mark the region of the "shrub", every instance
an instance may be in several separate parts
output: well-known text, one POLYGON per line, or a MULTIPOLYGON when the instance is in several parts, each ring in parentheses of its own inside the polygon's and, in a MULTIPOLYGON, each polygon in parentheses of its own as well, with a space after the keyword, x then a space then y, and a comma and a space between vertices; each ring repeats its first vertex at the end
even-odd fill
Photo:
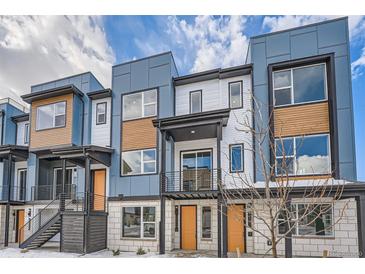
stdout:
POLYGON ((116 250, 112 250, 113 256, 119 256, 120 254, 120 250, 118 249, 116 250))
POLYGON ((139 247, 136 253, 138 255, 142 255, 146 254, 146 251, 141 247, 139 247))

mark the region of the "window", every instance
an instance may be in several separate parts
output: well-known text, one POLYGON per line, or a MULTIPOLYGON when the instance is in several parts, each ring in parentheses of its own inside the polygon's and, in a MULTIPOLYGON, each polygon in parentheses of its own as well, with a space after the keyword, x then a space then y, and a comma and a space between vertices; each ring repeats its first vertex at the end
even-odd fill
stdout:
POLYGON ((128 175, 147 174, 156 172, 156 149, 149 149, 147 150, 138 150, 134 151, 122 152, 122 175, 128 175))
POLYGON ((230 108, 238 108, 242 107, 242 83, 240 80, 239 82, 235 82, 229 83, 229 104, 230 108))
POLYGON ((106 123, 107 107, 107 103, 105 102, 101 103, 97 103, 96 106, 96 123, 97 125, 101 124, 105 124, 106 123))
POLYGON ((123 97, 123 120, 128 120, 141 118, 145 117, 156 116, 157 112, 157 89, 141 92, 125 95, 123 97))
POLYGON ((66 102, 60 102, 58 103, 41 106, 37 108, 37 122, 36 129, 39 130, 61 127, 65 126, 66 120, 66 102))
POLYGON ((122 215, 123 221, 123 230, 122 235, 123 237, 140 238, 155 238, 156 232, 155 207, 123 207, 122 215), (140 215, 143 214, 143 216, 140 215))
POLYGON ((319 101, 327 99, 326 69, 326 64, 317 64, 314 65, 299 67, 273 72, 273 82, 274 102, 275 106, 289 105, 310 102, 319 101))
POLYGON ((243 148, 243 144, 238 144, 234 145, 231 145, 230 148, 230 171, 233 172, 243 172, 244 170, 244 163, 243 148))
POLYGON ((211 238, 211 208, 209 207, 203 207, 202 210, 202 238, 207 239, 211 238))
POLYGON ((29 142, 29 123, 26 123, 24 126, 24 144, 28 144, 29 142))
POLYGON ((331 204, 299 204, 292 204, 290 216, 285 216, 285 213, 280 213, 278 220, 278 230, 279 234, 285 234, 287 230, 287 226, 288 218, 291 218, 291 226, 293 235, 306 236, 333 236, 333 208, 331 204))
POLYGON ((300 175, 323 174, 331 174, 331 168, 329 140, 329 134, 319 135, 293 137, 281 139, 276 139, 276 174, 279 175, 300 175))
POLYGON ((198 91, 194 91, 190 92, 190 113, 195 113, 202 112, 202 91, 200 90, 198 91))

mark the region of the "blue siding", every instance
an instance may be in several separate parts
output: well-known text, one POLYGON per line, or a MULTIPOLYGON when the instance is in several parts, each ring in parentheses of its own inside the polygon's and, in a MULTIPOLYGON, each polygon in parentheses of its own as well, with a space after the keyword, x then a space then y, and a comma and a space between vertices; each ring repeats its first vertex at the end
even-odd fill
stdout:
MULTIPOLYGON (((254 89, 255 97, 263 103, 266 107, 262 110, 267 124, 268 112, 266 105, 268 102, 268 82, 267 66, 271 63, 296 59, 320 54, 331 53, 335 53, 336 90, 337 112, 337 130, 339 134, 339 156, 340 174, 341 178, 352 180, 356 180, 356 164, 354 134, 351 76, 350 65, 348 23, 347 18, 343 18, 335 20, 328 21, 296 29, 254 37, 250 40, 250 47, 249 51, 251 56, 248 58, 254 65, 254 89)), ((256 171, 257 180, 264 180, 260 170, 256 171)), ((267 146, 266 155, 269 158, 269 146, 267 146)), ((260 162, 258 155, 256 161, 260 162)))
MULTIPOLYGON (((113 67, 112 72, 113 106, 112 125, 113 129, 112 134, 112 146, 114 150, 112 157, 112 165, 110 169, 110 179, 109 196, 117 196, 121 194, 128 196, 155 195, 159 195, 159 175, 133 176, 120 177, 120 170, 121 124, 121 119, 122 111, 121 100, 122 94, 145 89, 154 88, 159 88, 159 113, 160 117, 164 117, 173 116, 173 96, 172 77, 178 75, 175 67, 172 54, 169 52, 163 54, 119 65, 113 67)), ((158 149, 159 159, 161 151, 158 149)))

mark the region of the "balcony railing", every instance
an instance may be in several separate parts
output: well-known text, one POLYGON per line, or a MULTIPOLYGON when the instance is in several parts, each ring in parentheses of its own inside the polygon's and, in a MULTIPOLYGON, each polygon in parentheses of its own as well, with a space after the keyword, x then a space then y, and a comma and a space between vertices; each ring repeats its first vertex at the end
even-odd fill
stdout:
MULTIPOLYGON (((10 191, 10 197, 9 201, 25 201, 26 197, 26 189, 23 187, 15 186, 11 186, 10 191)), ((0 200, 3 201, 8 201, 9 190, 9 186, 5 185, 6 186, 0 186, 0 200)))
POLYGON ((66 197, 70 199, 75 195, 76 191, 76 185, 74 184, 66 184, 64 187, 60 184, 55 185, 57 186, 51 185, 41 185, 33 186, 31 189, 31 194, 32 194, 31 198, 33 201, 38 200, 54 200, 61 193, 65 193, 66 197))
POLYGON ((162 173, 162 192, 190 192, 209 191, 213 191, 218 190, 220 173, 220 169, 209 169, 201 168, 203 169, 186 170, 162 173))

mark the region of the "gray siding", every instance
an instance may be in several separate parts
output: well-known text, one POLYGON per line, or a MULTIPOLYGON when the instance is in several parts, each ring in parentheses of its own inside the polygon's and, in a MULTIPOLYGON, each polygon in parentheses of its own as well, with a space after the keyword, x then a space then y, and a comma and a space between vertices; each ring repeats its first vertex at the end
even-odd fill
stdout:
POLYGON ((86 217, 87 219, 87 233, 88 233, 86 246, 87 250, 86 251, 87 253, 94 252, 107 248, 107 220, 108 216, 107 213, 91 213, 90 216, 86 217))
MULTIPOLYGON (((344 179, 356 180, 356 166, 353 113, 350 59, 349 50, 349 45, 348 22, 346 17, 341 19, 333 20, 291 30, 254 37, 251 39, 249 52, 250 56, 248 59, 254 64, 254 71, 253 75, 254 83, 254 93, 257 100, 263 104, 262 113, 266 120, 265 124, 267 123, 268 115, 268 78, 267 67, 269 64, 328 53, 334 53, 335 57, 336 99, 337 103, 337 128, 339 144, 339 157, 340 177, 344 179)), ((257 180, 264 180, 260 169, 256 170, 257 180)), ((269 158, 269 146, 267 146, 266 154, 269 158)), ((260 163, 259 157, 255 160, 260 163)))
POLYGON ((61 252, 83 253, 84 233, 84 215, 81 211, 80 213, 66 214, 62 214, 61 240, 61 252))
MULTIPOLYGON (((109 196, 117 196, 121 194, 128 196, 151 195, 155 195, 159 193, 159 175, 121 177, 120 170, 121 123, 122 123, 121 117, 122 113, 121 98, 123 94, 144 89, 155 88, 159 88, 159 100, 158 104, 159 108, 158 112, 160 117, 166 117, 173 116, 174 108, 174 99, 172 83, 172 76, 178 76, 171 52, 167 52, 162 54, 114 66, 112 70, 112 84, 113 94, 112 107, 113 111, 112 118, 112 147, 115 150, 112 157, 112 166, 110 170, 110 181, 109 196)), ((160 150, 158 156, 160 159, 160 150)))

